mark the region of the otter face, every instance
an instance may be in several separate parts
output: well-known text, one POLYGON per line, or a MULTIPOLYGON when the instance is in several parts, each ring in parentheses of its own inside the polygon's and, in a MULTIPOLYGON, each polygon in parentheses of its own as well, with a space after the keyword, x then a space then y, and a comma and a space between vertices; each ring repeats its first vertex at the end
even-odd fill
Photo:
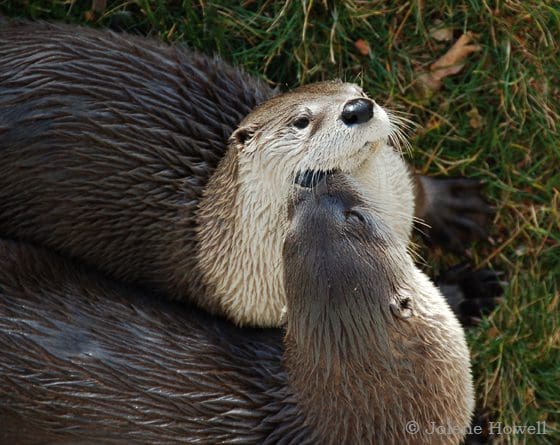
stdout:
POLYGON ((288 93, 277 96, 258 107, 244 119, 240 126, 232 135, 232 142, 240 151, 240 158, 247 157, 254 164, 256 160, 261 168, 268 170, 267 174, 281 172, 292 179, 298 171, 324 171, 337 170, 347 173, 355 171, 375 148, 386 143, 391 134, 392 128, 387 113, 363 92, 357 85, 339 82, 322 82, 301 87, 288 93))
POLYGON ((295 306, 297 313, 301 313, 304 305, 312 303, 315 307, 313 311, 318 313, 336 304, 346 308, 361 308, 348 316, 353 319, 351 325, 362 315, 369 317, 376 309, 389 313, 396 300, 394 292, 402 275, 401 268, 407 262, 403 257, 406 253, 394 240, 392 230, 372 210, 367 208, 360 195, 341 173, 323 176, 312 188, 297 187, 288 205, 288 218, 290 225, 283 248, 285 268, 285 282, 288 305, 295 306), (304 302, 301 289, 302 283, 309 283, 310 287, 304 292, 311 301, 304 302))

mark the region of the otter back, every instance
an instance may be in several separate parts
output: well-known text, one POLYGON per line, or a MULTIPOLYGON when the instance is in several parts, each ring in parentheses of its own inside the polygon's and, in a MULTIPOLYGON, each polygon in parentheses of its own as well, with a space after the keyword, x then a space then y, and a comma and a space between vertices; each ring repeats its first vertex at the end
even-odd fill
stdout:
POLYGON ((241 119, 256 105, 273 95, 273 91, 263 83, 215 58, 211 59, 183 48, 166 46, 151 40, 75 27, 40 24, 0 26, 0 233, 10 237, 34 242, 56 250, 68 256, 83 259, 119 279, 149 287, 176 298, 184 296, 186 288, 197 294, 200 286, 194 278, 194 215, 203 189, 227 147, 227 139, 241 119))

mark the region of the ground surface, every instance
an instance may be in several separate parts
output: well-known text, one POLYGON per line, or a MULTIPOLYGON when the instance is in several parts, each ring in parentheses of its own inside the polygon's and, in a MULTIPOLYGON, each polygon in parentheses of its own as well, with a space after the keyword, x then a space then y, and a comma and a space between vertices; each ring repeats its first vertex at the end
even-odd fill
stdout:
MULTIPOLYGON (((412 158, 418 169, 431 175, 452 176, 466 175, 487 180, 487 192, 497 211, 491 230, 491 243, 480 242, 469 249, 475 264, 505 270, 508 282, 503 305, 469 334, 479 401, 490 410, 493 419, 507 425, 536 425, 536 421, 546 421, 547 435, 501 434, 497 443, 560 444, 560 177, 560 3, 553 1, 444 1, 440 2, 340 1, 184 1, 111 1, 92 12, 92 1, 0 0, 0 12, 5 15, 85 24, 156 36, 171 42, 181 42, 208 53, 217 53, 282 88, 337 77, 359 83, 380 103, 408 113, 420 127, 411 134, 412 158), (440 88, 425 89, 417 81, 465 32, 471 32, 479 50, 469 55, 461 72, 443 79, 440 88)), ((429 265, 436 267, 457 262, 459 257, 423 252, 429 265)))

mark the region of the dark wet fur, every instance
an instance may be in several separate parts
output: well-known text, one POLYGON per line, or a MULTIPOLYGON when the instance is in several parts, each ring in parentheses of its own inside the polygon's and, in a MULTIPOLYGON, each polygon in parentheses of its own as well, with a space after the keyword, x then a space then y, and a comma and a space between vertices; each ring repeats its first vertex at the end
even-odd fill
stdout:
MULTIPOLYGON (((159 301, 152 296, 122 285, 46 251, 5 240, 0 246, 0 425, 5 427, 0 438, 2 443, 40 443, 44 440, 107 443, 180 443, 351 443, 350 437, 373 437, 375 425, 365 421, 372 413, 361 411, 359 422, 347 424, 345 417, 339 419, 342 426, 336 434, 316 426, 319 419, 297 409, 288 376, 296 378, 301 369, 283 365, 282 330, 240 329, 221 319, 181 305, 159 301)), ((385 301, 378 294, 385 292, 384 276, 390 271, 382 267, 381 275, 364 279, 363 268, 355 268, 348 249, 333 258, 347 260, 333 265, 328 260, 317 263, 315 259, 328 251, 320 242, 346 225, 345 217, 333 224, 324 220, 337 218, 341 206, 351 206, 351 194, 340 198, 327 193, 319 205, 313 202, 299 202, 297 206, 303 207, 285 254, 289 266, 285 285, 292 300, 302 312, 290 314, 287 342, 291 350, 309 358, 325 356, 323 347, 333 351, 333 370, 339 370, 346 355, 370 364, 371 341, 377 334, 383 339, 383 323, 371 324, 379 311, 368 309, 371 304, 381 307, 385 301), (358 343, 345 345, 341 331, 322 336, 318 344, 299 341, 315 328, 321 330, 325 320, 313 318, 309 310, 313 308, 328 318, 333 306, 323 298, 340 294, 339 309, 349 312, 341 318, 333 312, 331 325, 343 329, 358 343), (361 281, 357 303, 346 301, 340 289, 361 281), (296 261, 293 248, 302 245, 299 230, 310 250, 296 261), (301 276, 316 266, 330 266, 320 276, 301 276), (312 224, 316 231, 312 237, 298 225, 302 220, 312 224), (326 295, 324 285, 334 279, 326 295), (311 286, 299 286, 303 277, 311 286), (334 274, 325 281, 325 273, 334 274)), ((351 241, 368 243, 373 232, 358 219, 359 230, 351 231, 351 241)), ((333 412, 325 412, 324 417, 332 420, 333 412)))
MULTIPOLYGON (((295 321, 291 325, 297 336, 296 342, 302 346, 310 342, 317 342, 304 350, 323 351, 327 356, 334 350, 346 353, 363 350, 363 344, 374 330, 386 328, 382 322, 379 326, 372 326, 372 319, 389 315, 389 295, 394 294, 402 276, 390 254, 403 253, 391 248, 391 239, 386 237, 383 228, 377 227, 374 221, 364 213, 354 210, 362 205, 355 192, 347 188, 341 175, 329 175, 322 178, 314 189, 300 189, 289 211, 292 224, 284 245, 286 292, 289 310, 294 313, 288 318, 295 321), (338 348, 331 347, 338 342, 348 342, 338 348)), ((350 357, 328 357, 342 362, 350 357)))
MULTIPOLYGON (((83 29, 45 25, 0 27, 0 232, 14 238, 29 240, 73 257, 82 258, 120 280, 144 286, 144 291, 128 288, 51 253, 5 241, 0 246, 0 441, 6 443, 34 443, 70 441, 74 443, 162 443, 191 442, 296 443, 314 442, 312 433, 306 431, 288 388, 282 364, 281 330, 242 329, 189 307, 158 302, 147 289, 181 298, 186 281, 195 297, 200 289, 189 274, 194 271, 194 214, 204 186, 222 156, 233 128, 255 105, 273 94, 269 88, 219 61, 142 39, 83 29)), ((362 346, 357 336, 347 349, 348 354, 362 346)), ((385 276, 384 286, 391 286, 395 279, 385 276)), ((365 310, 356 320, 368 321, 365 310)), ((340 362, 341 354, 331 356, 340 362)))
MULTIPOLYGON (((392 310, 392 306, 401 303, 398 299, 399 284, 407 279, 405 251, 391 236, 391 231, 371 212, 365 211, 358 193, 349 188, 341 174, 324 175, 313 188, 302 187, 295 195, 289 210, 291 226, 284 245, 285 279, 288 312, 286 361, 289 375, 308 422, 333 444, 353 444, 402 443, 406 434, 400 435, 403 427, 397 420, 406 417, 404 406, 409 405, 407 389, 411 384, 406 376, 392 387, 384 373, 391 372, 399 375, 402 370, 419 360, 418 356, 430 354, 421 343, 408 350, 396 345, 391 333, 400 332, 411 341, 416 341, 415 322, 408 323, 392 310), (371 387, 391 386, 390 393, 380 394, 371 387), (386 435, 389 430, 395 430, 394 436, 386 435), (383 406, 381 416, 376 406, 383 406), (394 357, 386 351, 395 351, 394 357)), ((427 373, 421 377, 422 370, 417 373, 418 380, 429 387, 435 379, 427 373)), ((425 398, 425 406, 437 406, 438 398, 425 398)), ((434 408, 431 415, 436 417, 442 413, 434 408)), ((405 304, 396 310, 406 310, 405 304)))
POLYGON ((484 182, 479 180, 464 178, 441 179, 424 176, 417 176, 416 189, 421 196, 425 192, 425 197, 420 196, 420 212, 416 215, 425 220, 429 227, 426 231, 423 227, 419 227, 429 245, 438 245, 446 250, 458 253, 464 253, 469 243, 475 240, 488 238, 488 229, 494 210, 485 200, 483 193, 484 182))
MULTIPOLYGON (((0 443, 40 443, 44 441, 80 443, 270 443, 287 444, 320 443, 347 443, 349 428, 366 428, 366 434, 372 438, 374 425, 370 423, 346 425, 341 418, 341 432, 334 436, 323 428, 309 428, 306 423, 321 420, 305 415, 297 406, 284 364, 283 330, 238 328, 228 322, 188 306, 160 301, 151 295, 108 279, 96 272, 44 250, 12 241, 0 241, 0 427, 0 443)), ((352 313, 353 303, 342 299, 340 308, 348 312, 342 322, 356 344, 345 344, 341 331, 322 336, 319 344, 303 343, 290 348, 310 358, 322 358, 325 348, 331 349, 338 368, 346 354, 358 354, 359 362, 370 359, 358 353, 371 351, 359 337, 383 336, 383 323, 370 324, 377 311, 368 311, 369 304, 382 305, 384 300, 375 296, 388 290, 383 278, 391 271, 383 267, 376 276, 364 280, 362 268, 355 269, 350 246, 331 260, 346 259, 335 266, 328 260, 317 263, 313 257, 327 251, 320 241, 328 237, 343 240, 329 232, 348 225, 345 218, 332 224, 324 221, 339 215, 339 209, 356 205, 355 194, 347 193, 340 198, 319 187, 310 193, 325 193, 320 205, 310 201, 294 203, 303 208, 285 253, 286 261, 291 264, 286 275, 286 288, 302 314, 292 313, 291 331, 297 343, 315 328, 320 329, 324 319, 309 319, 313 307, 326 317, 333 307, 323 299, 358 281, 362 282, 360 304, 365 306, 357 313, 352 313), (302 274, 317 266, 331 266, 320 275, 303 277, 311 286, 300 286, 302 274), (303 241, 297 234, 298 229, 310 247, 310 255, 301 254, 296 262, 294 249, 303 241), (302 220, 317 230, 309 237, 298 224, 302 220), (324 287, 331 279, 335 280, 326 294, 324 287), (325 272, 334 275, 325 281, 325 272)), ((347 228, 353 243, 368 243, 372 237, 371 227, 358 218, 355 226, 347 228)), ((333 313, 331 327, 345 328, 333 313)), ((383 251, 384 241, 374 243, 383 251)), ((362 412, 362 420, 371 414, 362 412)))
POLYGON ((152 40, 85 28, 39 24, 0 26, 0 231, 3 235, 40 244, 70 257, 83 259, 122 281, 139 285, 179 299, 190 291, 194 295, 204 294, 195 269, 195 214, 203 189, 226 150, 228 139, 237 125, 256 105, 272 96, 274 91, 255 78, 231 67, 219 59, 213 59, 180 47, 170 47, 152 40))
POLYGON ((304 195, 297 194, 290 210, 291 227, 284 249, 285 284, 288 304, 287 330, 237 328, 225 320, 182 305, 160 301, 151 295, 123 285, 47 251, 12 241, 0 241, 0 427, 0 443, 208 443, 342 444, 402 442, 404 419, 410 408, 410 393, 417 395, 414 412, 425 419, 444 420, 448 414, 449 403, 458 404, 456 397, 431 398, 432 390, 447 395, 458 374, 468 373, 468 366, 438 374, 450 351, 418 335, 415 323, 402 323, 389 306, 403 273, 398 256, 406 254, 404 247, 392 243, 390 232, 373 217, 361 212, 357 194, 345 189, 344 181, 325 189, 325 179, 313 189, 304 189, 304 195), (388 333, 396 331, 407 338, 402 347, 388 333))
POLYGON ((289 393, 282 363, 282 330, 240 329, 221 319, 182 305, 159 301, 151 295, 128 288, 48 252, 18 243, 3 240, 0 244, 0 420, 0 444, 43 443, 165 443, 262 443, 311 443, 312 435, 303 428, 302 419, 289 393))
MULTIPOLYGON (((179 47, 169 47, 153 40, 78 27, 28 24, 0 26, 0 231, 2 235, 43 245, 68 257, 79 258, 120 280, 176 298, 190 297, 208 309, 215 309, 196 267, 196 213, 203 190, 226 149, 228 139, 239 122, 257 105, 272 97, 276 93, 260 81, 224 63, 179 47)), ((449 218, 471 226, 476 225, 467 209, 438 205, 429 208, 425 216, 435 228, 429 234, 452 247, 449 237, 460 240, 460 234, 449 218)), ((291 92, 260 105, 262 109, 290 104, 291 92)), ((325 83, 304 87, 310 94, 317 88, 325 89, 325 83)), ((472 200, 477 210, 481 203, 473 196, 472 200)), ((453 183, 456 187, 472 190, 460 183, 453 183)))

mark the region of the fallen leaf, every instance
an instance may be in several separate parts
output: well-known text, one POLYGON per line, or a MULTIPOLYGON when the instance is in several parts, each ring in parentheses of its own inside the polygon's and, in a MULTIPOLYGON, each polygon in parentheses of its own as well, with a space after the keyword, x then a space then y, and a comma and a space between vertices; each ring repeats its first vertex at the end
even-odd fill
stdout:
POLYGON ((354 45, 358 51, 361 55, 365 56, 369 55, 370 51, 370 47, 368 42, 363 39, 359 39, 355 41, 354 45))
POLYGON ((445 77, 459 73, 465 65, 465 60, 472 52, 480 51, 481 47, 472 43, 472 34, 469 31, 460 37, 445 54, 430 66, 430 72, 420 74, 417 79, 424 85, 425 93, 428 96, 441 89, 442 81, 445 77))
POLYGON ((486 331, 486 335, 489 339, 493 339, 497 337, 500 333, 498 329, 494 326, 492 326, 486 331))
POLYGON ((467 33, 462 35, 452 47, 441 57, 435 62, 430 67, 434 78, 441 80, 447 76, 456 74, 461 71, 465 64, 464 61, 468 55, 474 52, 482 50, 480 46, 475 44, 471 44, 472 38, 472 33, 467 33))

